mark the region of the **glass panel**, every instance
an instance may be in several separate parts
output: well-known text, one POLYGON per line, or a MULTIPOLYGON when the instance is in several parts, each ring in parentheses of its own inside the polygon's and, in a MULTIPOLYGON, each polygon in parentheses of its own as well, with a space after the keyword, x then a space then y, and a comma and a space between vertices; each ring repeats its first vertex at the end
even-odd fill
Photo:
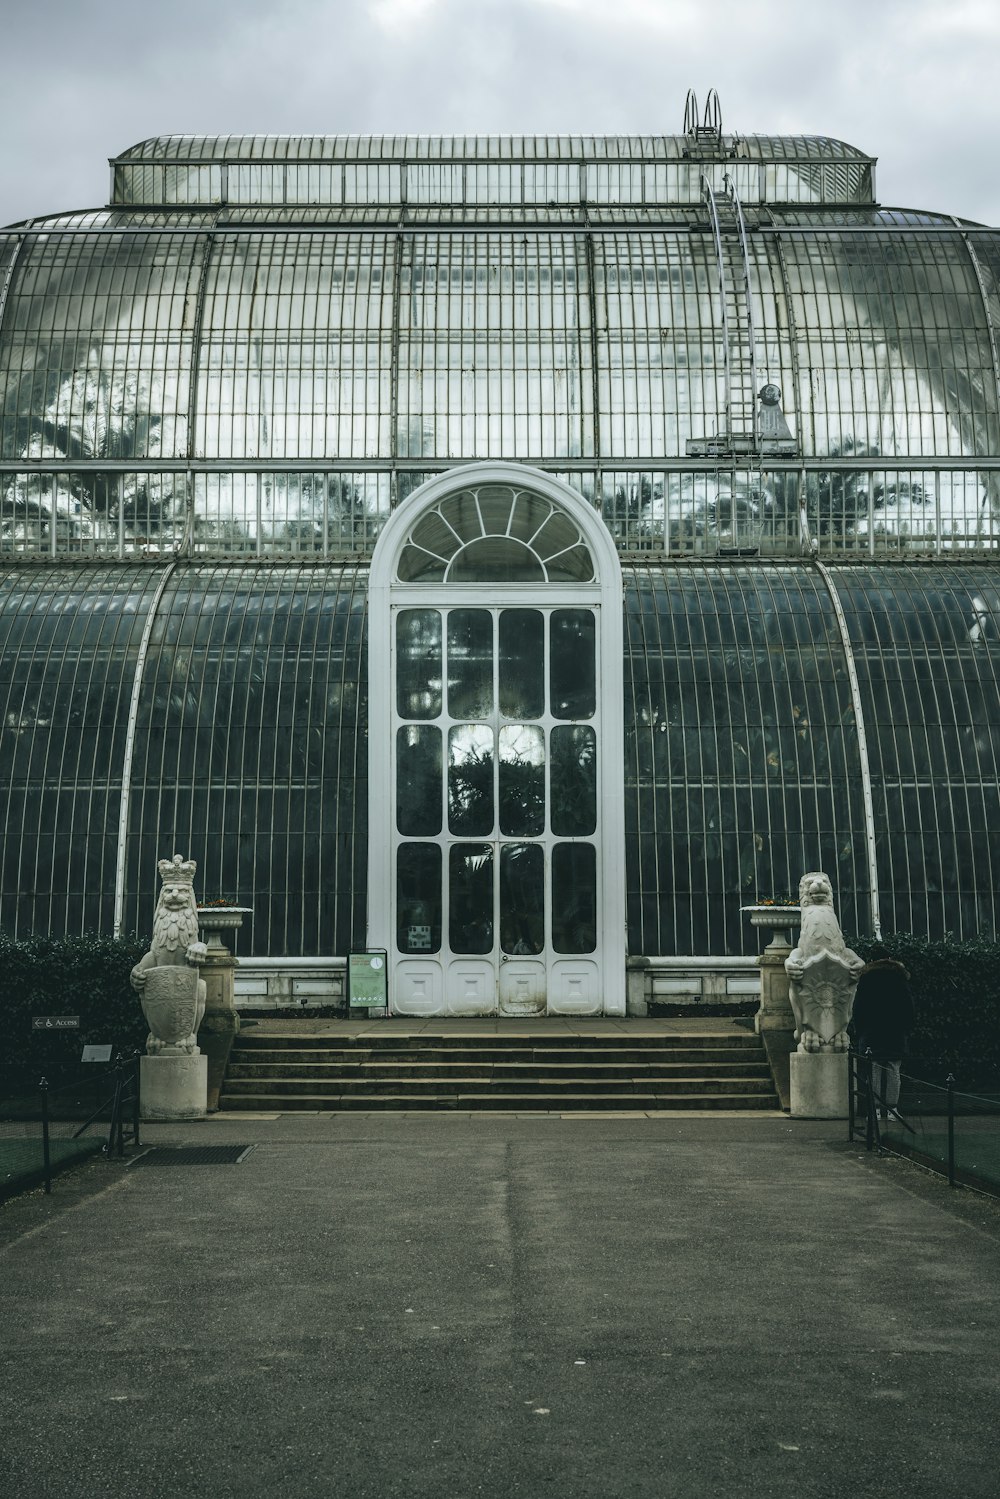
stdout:
POLYGON ((545 829, 545 751, 543 730, 537 726, 513 724, 501 728, 499 736, 499 816, 501 834, 518 836, 539 836, 545 829))
POLYGON ((508 609, 501 612, 499 620, 499 679, 500 713, 509 718, 539 718, 544 710, 544 626, 542 613, 538 610, 508 609))
POLYGON ((439 715, 442 708, 442 660, 441 615, 435 610, 411 609, 400 611, 397 617, 396 636, 396 690, 397 712, 403 717, 414 719, 429 719, 439 715))
POLYGON ((552 944, 555 951, 562 953, 589 953, 596 949, 596 851, 592 844, 556 844, 552 852, 552 944))
POLYGON ((397 829, 403 835, 414 837, 434 836, 440 833, 442 821, 442 738, 440 729, 436 726, 411 724, 398 728, 396 765, 397 829))
POLYGON ((482 836, 492 833, 494 822, 494 739, 491 727, 479 724, 462 724, 452 727, 449 733, 448 796, 450 832, 466 836, 482 836))
POLYGON ((500 847, 500 942, 502 951, 511 955, 529 955, 541 953, 544 945, 544 860, 542 847, 537 844, 508 844, 500 847))
POLYGON ((586 725, 561 725, 553 728, 551 738, 551 815, 552 833, 562 837, 590 836, 596 831, 596 803, 597 759, 595 730, 586 725))
POLYGON ((596 705, 595 644, 595 619, 592 611, 583 609, 555 610, 551 617, 550 650, 550 711, 554 717, 566 719, 588 718, 594 715, 596 705))
POLYGON ((442 906, 441 891, 441 849, 436 844, 400 844, 397 853, 397 950, 403 953, 424 954, 440 951, 442 906))
POLYGON ((491 952, 493 947, 493 850, 490 844, 456 844, 449 851, 449 947, 454 954, 481 954, 491 952))
POLYGON ((522 544, 507 537, 487 537, 471 543, 462 549, 450 565, 447 575, 450 582, 500 581, 505 582, 545 582, 545 574, 541 564, 532 551, 522 544))
POLYGON ((455 718, 473 718, 484 717, 492 712, 494 703, 493 672, 493 624, 491 612, 483 609, 457 609, 450 612, 448 618, 448 713, 455 718))

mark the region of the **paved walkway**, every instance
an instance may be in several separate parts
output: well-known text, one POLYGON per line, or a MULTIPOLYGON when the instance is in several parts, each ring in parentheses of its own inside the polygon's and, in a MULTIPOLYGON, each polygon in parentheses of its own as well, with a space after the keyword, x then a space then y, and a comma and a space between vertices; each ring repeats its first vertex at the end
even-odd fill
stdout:
POLYGON ((987 1199, 949 1189, 904 1161, 872 1160, 845 1142, 843 1127, 775 1119, 467 1118, 430 1116, 230 1118, 146 1130, 151 1142, 255 1144, 241 1165, 90 1164, 58 1182, 50 1199, 35 1194, 0 1209, 0 1474, 9 1499, 331 1499, 542 1499, 702 1499, 870 1499, 994 1499, 1000 1462, 1000 1209, 987 1199))

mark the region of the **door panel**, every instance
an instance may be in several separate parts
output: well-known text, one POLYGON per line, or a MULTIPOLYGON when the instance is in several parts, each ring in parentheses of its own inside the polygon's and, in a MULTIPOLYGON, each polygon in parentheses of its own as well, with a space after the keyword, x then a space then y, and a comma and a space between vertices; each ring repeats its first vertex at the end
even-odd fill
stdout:
POLYGON ((595 610, 589 607, 464 607, 395 611, 396 670, 392 776, 397 966, 395 1007, 409 1013, 484 1014, 593 1013, 601 1008, 598 932, 600 735, 595 610))
POLYGON ((507 1015, 528 1015, 544 1013, 546 1006, 546 965, 540 961, 532 961, 521 958, 502 958, 500 963, 499 990, 500 1013, 507 1015))

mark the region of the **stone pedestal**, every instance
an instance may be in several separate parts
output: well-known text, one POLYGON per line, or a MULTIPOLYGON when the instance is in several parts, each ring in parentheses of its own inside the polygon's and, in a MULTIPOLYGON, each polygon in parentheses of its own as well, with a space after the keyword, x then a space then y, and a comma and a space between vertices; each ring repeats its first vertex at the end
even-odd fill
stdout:
POLYGON ((796 1051, 790 1055, 790 1091, 791 1117, 807 1119, 847 1119, 849 1110, 849 1082, 847 1053, 830 1051, 807 1053, 796 1051))
POLYGON ((169 1121, 202 1118, 207 1112, 207 1091, 208 1061, 206 1055, 196 1054, 141 1056, 139 1072, 141 1119, 148 1121, 169 1121))
POLYGON ((233 1043, 241 1027, 234 1001, 234 977, 238 961, 219 939, 215 928, 204 919, 203 924, 214 939, 209 941, 206 956, 199 969, 206 986, 206 1004, 204 1017, 198 1035, 198 1044, 208 1060, 208 1081, 207 1104, 210 1113, 218 1110, 220 1092, 233 1043))
POLYGON ((775 937, 758 959, 761 975, 761 991, 760 1006, 755 1019, 755 1029, 758 1034, 770 1030, 791 1031, 796 1027, 789 996, 789 982, 785 967, 785 961, 792 949, 781 932, 776 932, 775 937))

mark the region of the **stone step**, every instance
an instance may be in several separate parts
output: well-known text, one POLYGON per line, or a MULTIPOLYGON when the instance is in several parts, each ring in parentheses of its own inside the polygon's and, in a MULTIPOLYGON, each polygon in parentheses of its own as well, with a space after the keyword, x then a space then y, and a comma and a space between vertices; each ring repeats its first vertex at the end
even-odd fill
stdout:
POLYGON ((407 1034, 389 1028, 379 1033, 308 1035, 291 1025, 287 1031, 242 1032, 233 1050, 220 1105, 226 1111, 468 1110, 540 1113, 778 1109, 778 1101, 760 1038, 750 1032, 568 1035, 565 1030, 450 1032, 443 1023, 441 1029, 407 1034))
POLYGON ((767 1063, 757 1055, 743 1062, 692 1062, 685 1060, 666 1062, 554 1062, 548 1059, 517 1062, 467 1061, 381 1061, 331 1062, 313 1059, 299 1060, 299 1054, 259 1054, 250 1061, 234 1052, 227 1074, 230 1079, 265 1077, 278 1073, 289 1078, 312 1076, 326 1080, 379 1078, 396 1080, 438 1078, 445 1080, 459 1076, 483 1079, 532 1081, 544 1075, 564 1083, 574 1077, 612 1080, 684 1077, 699 1078, 746 1076, 771 1079, 767 1063))
MULTIPOLYGON (((639 1093, 624 1095, 562 1093, 518 1094, 489 1091, 477 1094, 412 1095, 407 1093, 342 1095, 338 1098, 305 1094, 289 1096, 281 1100, 280 1112, 412 1111, 523 1112, 528 1114, 645 1111, 661 1112, 778 1110, 777 1100, 769 1094, 663 1094, 639 1093)), ((249 1093, 234 1095, 227 1092, 221 1101, 221 1110, 228 1112, 279 1112, 273 1095, 249 1093)))
POLYGON ((480 1051, 557 1049, 573 1053, 588 1049, 609 1052, 623 1050, 647 1051, 651 1049, 728 1050, 755 1046, 758 1039, 754 1034, 736 1032, 633 1035, 618 1033, 597 1036, 591 1033, 574 1036, 563 1031, 512 1033, 505 1030, 478 1034, 421 1031, 402 1035, 392 1030, 390 1021, 385 1034, 375 1035, 368 1031, 354 1036, 339 1033, 303 1035, 301 1030, 278 1031, 247 1028, 239 1034, 239 1046, 252 1049, 310 1049, 314 1050, 423 1051, 429 1048, 450 1052, 457 1050, 480 1051))
POLYGON ((543 1073, 531 1080, 476 1078, 463 1076, 446 1079, 438 1077, 400 1079, 375 1077, 323 1079, 313 1075, 294 1077, 284 1075, 227 1080, 226 1099, 248 1091, 285 1098, 305 1094, 319 1096, 351 1096, 358 1093, 381 1095, 405 1092, 414 1096, 468 1094, 489 1095, 509 1090, 512 1083, 523 1096, 561 1091, 583 1094, 592 1093, 629 1097, 641 1092, 655 1095, 699 1093, 712 1096, 733 1093, 772 1093, 771 1077, 749 1078, 742 1076, 729 1079, 676 1077, 665 1081, 628 1077, 617 1080, 581 1078, 578 1074, 568 1079, 556 1079, 543 1073))
POLYGON ((349 1050, 339 1047, 308 1046, 278 1048, 246 1047, 241 1038, 233 1047, 232 1060, 243 1062, 279 1063, 285 1060, 301 1063, 340 1063, 344 1065, 432 1064, 516 1064, 542 1060, 560 1065, 599 1064, 644 1065, 654 1063, 738 1064, 760 1059, 760 1044, 750 1040, 741 1047, 715 1048, 678 1047, 610 1051, 600 1047, 573 1050, 560 1047, 535 1047, 530 1050, 490 1047, 445 1050, 438 1047, 397 1050, 349 1050))

